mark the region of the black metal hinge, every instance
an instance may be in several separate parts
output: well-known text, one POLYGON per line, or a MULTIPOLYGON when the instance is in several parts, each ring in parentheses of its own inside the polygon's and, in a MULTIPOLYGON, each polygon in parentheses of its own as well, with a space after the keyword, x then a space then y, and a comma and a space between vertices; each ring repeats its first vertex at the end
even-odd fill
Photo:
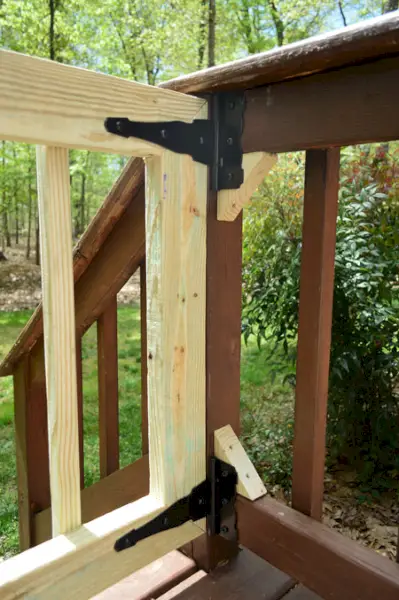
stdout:
POLYGON ((135 137, 155 144, 178 153, 190 155, 196 161, 212 167, 212 188, 216 190, 239 188, 243 181, 242 157, 243 155, 241 142, 245 104, 244 99, 244 94, 239 92, 221 92, 211 96, 211 120, 198 119, 190 123, 178 121, 164 122, 146 122, 132 121, 125 117, 107 118, 105 122, 105 127, 108 132, 123 137, 135 137))
POLYGON ((230 465, 212 456, 210 460, 209 477, 193 489, 189 495, 179 500, 159 515, 138 529, 134 529, 120 538, 115 542, 114 549, 118 552, 136 545, 140 541, 153 535, 179 526, 190 520, 195 521, 207 517, 207 526, 209 535, 215 535, 219 534, 233 542, 237 537, 235 506, 237 475, 236 470, 230 465))

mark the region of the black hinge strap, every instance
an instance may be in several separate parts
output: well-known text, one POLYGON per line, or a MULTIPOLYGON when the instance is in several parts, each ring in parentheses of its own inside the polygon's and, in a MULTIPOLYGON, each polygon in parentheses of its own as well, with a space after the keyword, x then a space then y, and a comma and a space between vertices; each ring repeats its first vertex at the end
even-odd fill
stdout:
POLYGON ((134 546, 140 541, 153 535, 179 526, 190 520, 195 521, 208 516, 208 533, 212 535, 220 534, 231 540, 236 539, 235 497, 236 493, 237 474, 234 467, 212 456, 210 462, 209 477, 193 489, 190 494, 176 502, 152 520, 137 529, 133 529, 115 542, 114 549, 118 552, 134 546))
POLYGON ((123 137, 134 137, 150 142, 177 153, 188 154, 196 161, 212 167, 212 188, 216 190, 239 188, 243 181, 242 159, 243 155, 241 142, 245 104, 243 92, 221 92, 211 96, 211 120, 198 119, 190 123, 178 121, 164 122, 146 122, 132 121, 124 117, 110 117, 105 120, 105 128, 108 132, 123 137))

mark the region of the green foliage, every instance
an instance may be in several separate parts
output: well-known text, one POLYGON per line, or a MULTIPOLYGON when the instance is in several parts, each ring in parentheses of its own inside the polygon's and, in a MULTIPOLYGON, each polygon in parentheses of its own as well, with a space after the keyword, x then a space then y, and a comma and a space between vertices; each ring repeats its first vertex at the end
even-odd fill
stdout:
MULTIPOLYGON (((391 481, 399 472, 399 406, 397 394, 399 358, 399 306, 397 293, 399 252, 399 152, 397 144, 390 144, 390 153, 387 146, 355 148, 343 151, 339 213, 337 223, 337 236, 329 402, 329 442, 330 460, 345 460, 354 465, 362 479, 377 486, 391 485, 391 481)), ((255 334, 260 345, 262 339, 273 340, 294 360, 298 321, 299 278, 301 249, 301 219, 303 195, 303 156, 282 156, 275 171, 270 174, 247 213, 244 225, 244 337, 255 334)))

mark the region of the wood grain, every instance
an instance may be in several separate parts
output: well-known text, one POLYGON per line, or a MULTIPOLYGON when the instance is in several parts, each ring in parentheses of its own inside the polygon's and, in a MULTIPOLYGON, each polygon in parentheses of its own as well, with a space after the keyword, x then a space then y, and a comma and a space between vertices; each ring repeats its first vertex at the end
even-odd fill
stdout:
POLYGON ((306 157, 301 269, 300 278, 299 320, 296 379, 295 424, 293 460, 292 506, 305 514, 321 520, 324 486, 325 446, 329 366, 334 282, 334 267, 339 179, 340 155, 339 149, 308 151, 306 157))
POLYGON ((192 560, 177 551, 173 551, 126 578, 93 598, 92 600, 151 600, 158 597, 184 580, 196 571, 196 565, 192 560))
POLYGON ((61 148, 37 147, 38 200, 40 227, 42 286, 44 321, 45 359, 48 419, 51 499, 52 503, 52 529, 55 536, 78 527, 81 523, 78 418, 75 342, 74 295, 73 285, 69 172, 68 151, 61 148))
POLYGON ((146 280, 146 261, 144 259, 140 266, 140 308, 141 346, 141 425, 142 453, 143 455, 148 454, 149 449, 148 434, 148 396, 147 379, 148 375, 147 370, 147 303, 146 280))
MULTIPOLYGON (((82 521, 88 522, 128 503, 149 494, 149 471, 148 456, 144 456, 126 467, 117 471, 81 491, 82 521)), ((33 519, 33 536, 36 544, 49 540, 51 536, 51 509, 46 509, 36 514, 33 519)))
POLYGON ((3 600, 15 600, 22 597, 33 597, 37 600, 67 600, 71 598, 88 599, 130 574, 164 555, 184 543, 204 532, 196 523, 188 522, 177 528, 160 533, 143 540, 135 546, 117 554, 114 549, 114 543, 121 536, 133 528, 137 528, 156 516, 165 508, 153 496, 147 496, 137 501, 129 504, 90 522, 68 534, 58 536, 40 545, 11 558, 0 564, 0 595, 3 600))
POLYGON ((260 497, 266 494, 266 489, 255 468, 239 440, 230 425, 228 425, 216 431, 215 432, 214 451, 217 458, 232 465, 236 469, 238 478, 237 487, 237 493, 251 500, 255 500, 260 497))
POLYGON ((321 596, 330 600, 374 600, 378 599, 397 600, 399 593, 399 565, 307 516, 268 497, 252 502, 238 496, 236 505, 240 543, 321 596))
POLYGON ((217 218, 221 221, 233 221, 241 211, 250 201, 252 195, 274 165, 277 159, 277 156, 261 152, 244 154, 243 159, 244 181, 240 188, 235 190, 222 190, 218 192, 218 209, 217 218))
POLYGON ((109 133, 105 130, 104 122, 107 117, 124 117, 138 121, 170 121, 177 120, 191 122, 205 102, 201 99, 91 71, 3 50, 0 50, 0 84, 2 91, 0 99, 0 137, 13 141, 107 152, 113 152, 129 155, 143 156, 162 153, 160 147, 135 138, 126 138, 109 133))
POLYGON ((99 422, 100 476, 105 477, 119 469, 119 416, 118 393, 118 344, 117 321, 117 299, 114 295, 97 322, 98 381, 99 401, 99 422))
POLYGON ((246 108, 242 141, 244 152, 264 151, 269 152, 282 152, 383 141, 399 139, 399 122, 397 118, 397 107, 399 103, 399 56, 358 66, 275 84, 246 92, 246 108))
MULTIPOLYGON (((155 157, 147 160, 146 221, 148 403, 150 471, 150 490, 161 502, 169 504, 189 493, 191 489, 205 478, 205 370, 206 232, 207 167, 194 162, 190 157, 165 151, 162 157, 155 157)), ((206 108, 201 115, 206 118, 206 108)))

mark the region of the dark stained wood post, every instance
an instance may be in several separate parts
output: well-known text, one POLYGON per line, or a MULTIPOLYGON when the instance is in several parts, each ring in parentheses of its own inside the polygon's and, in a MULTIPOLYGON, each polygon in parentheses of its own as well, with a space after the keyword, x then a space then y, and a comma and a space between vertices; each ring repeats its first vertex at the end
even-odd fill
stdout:
POLYGON ((309 150, 306 155, 303 238, 300 288, 298 346, 296 384, 295 425, 293 467, 292 506, 303 513, 320 520, 322 515, 322 509, 324 482, 325 444, 329 367, 333 297, 334 267, 339 179, 339 149, 309 150))
POLYGON ((19 534, 21 551, 35 545, 35 541, 32 531, 32 518, 35 513, 50 507, 49 461, 48 450, 46 389, 45 383, 43 345, 39 354, 34 362, 29 356, 22 359, 16 366, 14 373, 15 429, 17 468, 17 476, 19 519, 19 534))
POLYGON ((76 364, 77 386, 78 416, 79 451, 80 482, 81 489, 84 489, 84 445, 83 422, 83 385, 82 362, 82 338, 77 335, 76 342, 76 364))
POLYGON ((142 447, 142 455, 147 455, 149 450, 148 437, 148 395, 147 372, 147 313, 146 274, 146 264, 145 258, 140 267, 140 314, 141 336, 141 425, 142 447))
POLYGON ((114 296, 103 313, 98 320, 97 325, 98 361, 99 405, 100 456, 100 476, 105 477, 119 469, 119 424, 118 401, 118 364, 117 341, 117 298, 114 296))
MULTIPOLYGON (((219 222, 216 217, 217 209, 217 194, 209 191, 208 202, 207 229, 207 258, 206 275, 207 293, 206 320, 206 408, 207 456, 213 453, 213 432, 229 423, 238 436, 240 428, 240 354, 241 332, 241 286, 242 264, 242 218, 240 214, 234 222, 219 222)), ((191 555, 200 567, 208 571, 216 567, 218 563, 234 555, 237 551, 237 547, 227 542, 219 536, 204 536, 192 542, 191 555)))

